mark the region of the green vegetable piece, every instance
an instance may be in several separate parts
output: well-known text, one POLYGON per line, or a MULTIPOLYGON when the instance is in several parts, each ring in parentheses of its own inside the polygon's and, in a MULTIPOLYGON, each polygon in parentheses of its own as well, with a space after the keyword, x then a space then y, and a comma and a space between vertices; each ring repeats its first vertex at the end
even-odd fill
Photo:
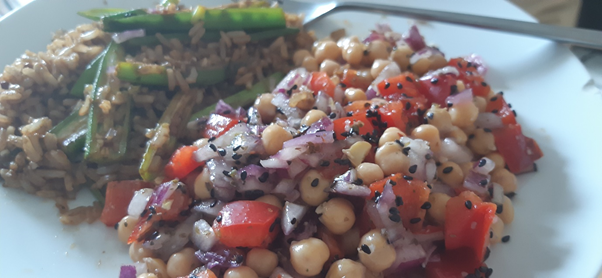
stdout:
MULTIPOLYGON (((223 101, 235 108, 238 107, 243 107, 250 106, 254 102, 258 95, 268 92, 269 90, 270 83, 275 84, 279 83, 284 77, 283 73, 277 72, 262 81, 257 83, 250 89, 241 91, 224 99, 223 101)), ((190 121, 193 121, 198 119, 209 115, 215 110, 216 104, 206 107, 200 111, 197 112, 191 116, 190 121)))
POLYGON ((70 92, 70 95, 78 97, 83 97, 84 93, 85 85, 93 83, 103 58, 106 53, 106 49, 89 63, 85 69, 73 86, 70 92))
MULTIPOLYGON (((98 71, 93 85, 92 104, 88 113, 88 119, 84 153, 84 159, 98 163, 107 163, 121 160, 125 155, 127 148, 127 141, 130 128, 131 116, 131 100, 129 94, 125 93, 126 101, 123 105, 126 111, 121 118, 113 118, 117 113, 112 113, 109 115, 104 115, 99 105, 100 101, 99 97, 103 92, 102 88, 108 84, 108 76, 107 69, 112 66, 123 60, 125 55, 123 48, 119 45, 115 43, 110 43, 104 56, 98 71), (105 130, 104 121, 109 120, 110 118, 114 123, 109 127, 118 133, 111 139, 106 139, 110 130, 105 130)), ((119 107, 113 110, 119 109, 119 107)))
POLYGON ((189 117, 193 106, 195 102, 195 94, 186 94, 180 91, 172 99, 160 119, 155 129, 153 138, 147 143, 147 147, 143 156, 139 172, 144 181, 151 181, 155 179, 163 169, 152 168, 157 164, 152 163, 156 156, 161 153, 170 155, 175 149, 177 137, 181 136, 185 132, 186 126, 186 122, 181 120, 189 117), (170 136, 165 145, 158 143, 166 134, 170 136))
POLYGON ((145 9, 133 9, 135 10, 124 11, 124 12, 106 16, 102 18, 104 22, 104 20, 116 20, 130 17, 135 16, 148 14, 147 10, 145 9))
POLYGON ((79 110, 81 105, 75 107, 72 113, 50 130, 50 132, 56 135, 59 146, 72 162, 80 159, 84 149, 87 127, 87 122, 88 118, 87 115, 79 116, 79 110))
POLYGON ((122 13, 126 12, 128 10, 117 8, 105 8, 103 9, 92 9, 90 10, 77 12, 77 14, 88 19, 92 20, 97 21, 105 17, 122 13))
MULTIPOLYGON (((120 80, 129 82, 134 84, 138 84, 150 86, 168 86, 168 79, 165 66, 125 62, 121 62, 116 67, 117 76, 120 80)), ((226 78, 226 67, 217 67, 219 68, 204 69, 200 68, 196 70, 198 74, 195 84, 198 85, 204 86, 216 84, 225 80, 226 78)))
MULTIPOLYGON (((204 28, 207 30, 219 30, 223 31, 244 30, 257 30, 277 28, 282 28, 286 27, 286 21, 284 12, 279 8, 232 8, 230 9, 217 9, 207 10, 197 19, 204 21, 204 28)), ((111 32, 119 32, 127 30, 144 29, 149 33, 162 32, 188 32, 193 25, 191 12, 180 12, 173 14, 149 14, 133 16, 125 18, 113 18, 107 17, 103 18, 104 31, 111 32)))
POLYGON ((100 190, 100 189, 88 187, 88 188, 95 199, 100 202, 100 203, 103 207, 105 202, 105 197, 101 191, 100 190))
POLYGON ((161 6, 166 7, 170 4, 179 5, 180 0, 163 0, 161 4, 161 6))

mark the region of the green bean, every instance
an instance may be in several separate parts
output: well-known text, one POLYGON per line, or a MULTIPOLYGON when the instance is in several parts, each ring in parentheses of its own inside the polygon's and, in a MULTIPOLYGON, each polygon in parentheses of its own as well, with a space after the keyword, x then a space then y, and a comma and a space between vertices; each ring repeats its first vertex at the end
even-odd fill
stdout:
POLYGON ((84 97, 84 92, 85 86, 93 83, 103 58, 106 53, 106 49, 89 63, 86 68, 75 83, 70 91, 70 95, 78 97, 84 97))
POLYGON ((122 13, 127 11, 125 9, 115 8, 106 8, 102 9, 92 9, 90 10, 77 12, 77 14, 83 17, 87 18, 91 20, 97 21, 105 17, 122 13))
POLYGON ((80 116, 79 112, 81 105, 75 107, 73 112, 49 131, 56 135, 59 146, 71 161, 75 161, 82 158, 81 157, 84 148, 87 128, 87 115, 80 116))
MULTIPOLYGON (((168 84, 167 70, 164 66, 125 62, 119 62, 115 68, 117 76, 120 80, 129 82, 135 84, 140 84, 150 86, 167 86, 168 84)), ((208 69, 202 68, 198 68, 197 71, 198 75, 194 84, 204 86, 216 84, 225 80, 226 78, 226 66, 208 69)))

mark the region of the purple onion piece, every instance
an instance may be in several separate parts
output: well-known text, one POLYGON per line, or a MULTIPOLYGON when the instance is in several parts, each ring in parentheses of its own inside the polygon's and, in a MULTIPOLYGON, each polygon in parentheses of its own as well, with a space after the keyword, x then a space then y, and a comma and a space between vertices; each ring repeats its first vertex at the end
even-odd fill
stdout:
POLYGON ((118 44, 120 44, 126 41, 134 38, 143 37, 146 35, 144 29, 137 29, 135 30, 129 30, 119 33, 114 33, 112 36, 113 41, 118 44))
POLYGON ((319 144, 326 144, 334 142, 333 133, 332 131, 320 131, 315 133, 303 135, 284 142, 283 144, 283 148, 287 148, 303 146, 307 146, 308 143, 319 144))
POLYGON ((469 162, 472 160, 473 155, 471 151, 466 146, 457 144, 455 141, 449 138, 445 138, 442 142, 439 154, 445 157, 449 160, 454 162, 458 164, 469 162))
POLYGON ((403 40, 409 45, 412 50, 417 51, 422 49, 427 46, 424 40, 424 39, 421 35, 416 25, 412 25, 412 26, 408 31, 407 33, 403 34, 403 40))
POLYGON ((136 278, 136 270, 135 266, 129 265, 124 265, 120 267, 120 269, 119 278, 136 278))
POLYGON ((486 157, 483 157, 478 161, 473 164, 473 170, 477 172, 478 173, 485 175, 489 174, 495 167, 495 162, 494 162, 490 159, 486 157))
POLYGON ((149 200, 149 205, 152 206, 156 207, 160 207, 162 206, 164 201, 168 199, 178 187, 178 186, 182 186, 184 185, 177 181, 179 180, 171 180, 173 181, 166 182, 158 186, 152 194, 149 200))
POLYGON ((486 112, 484 113, 479 113, 474 125, 480 128, 484 128, 495 129, 503 127, 503 123, 501 118, 495 114, 486 112))
POLYGON ((422 246, 418 244, 411 244, 396 248, 396 258, 391 267, 385 270, 385 274, 404 273, 408 271, 421 265, 426 257, 426 253, 422 246))
POLYGON ((226 103, 221 99, 217 102, 215 109, 213 113, 218 114, 231 114, 235 113, 234 109, 228 104, 226 103))
POLYGON ((472 102, 473 100, 473 96, 472 91, 471 89, 467 89, 457 94, 453 95, 452 95, 446 98, 445 102, 447 103, 451 103, 455 105, 472 102))
POLYGON ((464 59, 468 62, 472 63, 477 68, 477 72, 482 76, 486 76, 488 69, 488 67, 483 58, 479 55, 475 54, 470 54, 472 55, 465 56, 464 59))
POLYGON ((282 212, 282 218, 281 225, 284 235, 290 235, 300 222, 305 215, 308 209, 308 207, 289 202, 285 202, 282 212))
POLYGON ((306 132, 306 134, 314 134, 321 131, 333 131, 334 127, 334 125, 332 121, 331 121, 329 117, 323 117, 323 118, 317 121, 312 124, 311 125, 306 132))
POLYGON ((195 252, 196 256, 202 264, 205 264, 208 269, 218 268, 223 269, 241 266, 244 261, 244 253, 236 248, 228 248, 224 246, 215 246, 212 250, 207 252, 199 251, 195 252))
POLYGON ((474 192, 478 195, 482 195, 487 193, 487 185, 488 185, 490 181, 490 177, 488 175, 484 175, 475 171, 474 169, 471 169, 468 174, 465 178, 463 185, 466 188, 474 192))
POLYGON ((210 200, 206 200, 202 201, 197 205, 192 208, 192 211, 197 212, 199 212, 212 217, 216 217, 219 213, 226 203, 218 200, 212 199, 208 199, 210 200))

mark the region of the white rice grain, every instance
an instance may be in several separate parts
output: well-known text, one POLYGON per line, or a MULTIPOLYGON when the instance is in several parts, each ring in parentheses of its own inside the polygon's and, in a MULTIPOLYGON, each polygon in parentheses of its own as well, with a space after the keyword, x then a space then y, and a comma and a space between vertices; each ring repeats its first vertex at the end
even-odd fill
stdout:
POLYGON ((190 88, 188 84, 184 78, 182 74, 179 70, 176 70, 174 73, 177 81, 180 88, 183 92, 188 93, 190 92, 190 88))
POLYGON ((168 79, 168 88, 171 92, 172 91, 175 89, 176 83, 177 82, 175 77, 173 69, 169 68, 166 71, 168 79))
POLYGON ((195 83, 198 76, 198 73, 195 67, 192 67, 190 73, 188 77, 185 78, 186 82, 190 84, 195 83))
POLYGON ((230 48, 232 45, 232 41, 230 37, 225 33, 222 31, 220 31, 220 35, 221 39, 220 42, 223 41, 225 43, 226 47, 230 48))
POLYGON ((160 33, 156 33, 155 35, 159 41, 162 45, 168 48, 172 48, 172 47, 169 41, 161 34, 160 33))

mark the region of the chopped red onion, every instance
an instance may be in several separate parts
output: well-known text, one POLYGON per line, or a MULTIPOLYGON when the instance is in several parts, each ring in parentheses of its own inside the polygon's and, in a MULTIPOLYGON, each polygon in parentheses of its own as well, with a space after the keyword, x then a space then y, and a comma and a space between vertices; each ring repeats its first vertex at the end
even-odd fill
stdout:
POLYGON ((270 169, 287 169, 289 166, 286 160, 283 160, 272 157, 265 160, 261 160, 261 162, 260 162, 263 167, 270 169))
POLYGON ((427 182, 431 182, 435 180, 437 168, 436 163, 434 160, 428 160, 425 165, 425 169, 426 179, 427 182))
POLYGON ((474 125, 480 128, 484 128, 495 129, 500 128, 504 126, 501 118, 495 114, 493 113, 486 112, 484 113, 479 113, 474 125))
POLYGON ((484 157, 478 161, 474 163, 473 168, 473 170, 481 174, 486 175, 490 173, 495 167, 495 162, 494 162, 490 159, 486 157, 484 157))
POLYGON ((124 265, 120 267, 120 269, 119 278, 136 278, 136 267, 132 265, 124 265))
POLYGON ((152 194, 149 200, 148 205, 156 207, 154 208, 159 208, 163 206, 164 201, 168 199, 179 186, 185 186, 177 180, 171 180, 173 181, 166 182, 158 186, 152 194))
POLYGON ((209 170, 210 175, 210 179, 213 184, 214 188, 231 188, 238 183, 234 178, 235 174, 231 166, 227 164, 225 160, 221 158, 216 158, 218 159, 213 159, 206 161, 206 166, 209 170))
POLYGON ((285 93, 290 90, 297 84, 297 88, 303 85, 307 85, 312 75, 304 68, 301 67, 290 71, 280 82, 276 87, 273 92, 274 94, 281 93, 285 93))
POLYGON ((199 251, 195 252, 196 256, 202 264, 205 264, 208 269, 218 268, 223 269, 241 266, 244 261, 244 252, 236 248, 230 248, 220 245, 216 245, 211 251, 203 252, 205 251, 199 251))
POLYGON ((416 267, 422 264, 427 255, 425 251, 421 245, 417 244, 410 244, 396 249, 396 258, 391 267, 386 270, 385 269, 385 273, 403 273, 416 267))
POLYGON ((479 55, 475 54, 470 54, 472 55, 465 56, 464 59, 468 62, 472 63, 477 68, 477 72, 482 76, 485 76, 488 70, 488 67, 483 58, 479 55))
MULTIPOLYGON (((426 167, 427 163, 434 157, 433 153, 430 149, 428 142, 420 139, 411 139, 408 137, 403 137, 401 141, 403 145, 410 148, 408 153, 408 157, 410 160, 410 166, 416 165, 416 172, 408 174, 415 179, 423 180, 427 180, 427 171, 426 167)), ((429 166, 429 173, 432 177, 432 166, 429 166)))
POLYGON ((221 99, 216 103, 216 105, 215 109, 213 113, 218 114, 232 114, 235 112, 233 108, 228 104, 226 103, 221 99))
POLYGON ((357 179, 357 173, 355 169, 350 169, 345 173, 335 178, 333 186, 330 188, 330 192, 339 194, 352 196, 367 197, 371 195, 371 190, 365 186, 353 184, 357 179))
POLYGON ((321 131, 333 131, 334 127, 333 123, 329 117, 323 117, 323 118, 317 121, 312 124, 311 125, 306 132, 306 134, 314 134, 321 131))
POLYGON ((204 215, 209 216, 212 218, 216 217, 219 213, 226 203, 215 199, 208 199, 210 200, 206 200, 202 201, 191 209, 193 210, 191 211, 203 213, 204 215))
POLYGON ((136 217, 139 217, 142 213, 146 207, 154 191, 154 190, 149 188, 145 188, 139 190, 135 192, 133 197, 128 206, 128 215, 136 217))
POLYGON ((441 142, 441 146, 439 154, 445 157, 449 160, 454 162, 460 164, 472 161, 473 154, 466 146, 460 145, 450 138, 446 138, 441 142))
POLYGON ((375 85, 371 84, 367 89, 365 93, 367 99, 370 100, 378 96, 380 94, 377 91, 377 87, 375 85))
POLYGON ((473 100, 473 96, 472 91, 471 89, 467 89, 457 94, 453 95, 452 95, 446 98, 446 103, 455 105, 472 102, 473 100))
POLYGON ((194 213, 174 228, 166 227, 166 226, 159 228, 157 235, 153 238, 145 242, 141 245, 148 249, 154 250, 154 253, 163 259, 166 260, 174 253, 182 249, 189 241, 190 236, 193 230, 194 223, 201 218, 202 214, 198 213, 194 213))
POLYGON ((489 184, 490 178, 488 175, 484 175, 477 172, 473 169, 472 168, 466 176, 464 180, 463 186, 468 189, 474 192, 478 195, 482 195, 487 193, 487 185, 489 184))
POLYGON ((435 48, 431 47, 424 47, 424 48, 416 52, 411 56, 409 60, 410 64, 414 64, 420 60, 423 59, 429 59, 433 56, 439 55, 441 56, 445 56, 442 52, 435 48))
POLYGON ((493 191, 492 192, 492 197, 491 201, 497 205, 502 205, 504 200, 503 198, 504 196, 503 188, 500 184, 496 183, 493 183, 492 186, 493 191))
POLYGON ((408 31, 408 32, 403 34, 403 40, 409 45, 412 50, 417 51, 422 49, 426 47, 426 44, 423 37, 421 35, 416 25, 412 25, 412 26, 408 31))
POLYGON ((455 67, 449 66, 445 66, 445 67, 432 71, 427 72, 422 78, 429 79, 430 79, 437 76, 444 75, 448 74, 456 76, 456 77, 460 75, 460 74, 457 68, 455 67))
POLYGON ((308 168, 308 165, 304 163, 301 160, 297 159, 293 159, 290 164, 288 170, 288 175, 290 178, 294 178, 297 177, 297 176, 308 168))
POLYGON ((289 148, 293 147, 306 146, 310 143, 315 144, 326 144, 334 142, 333 133, 332 131, 319 131, 321 132, 316 132, 312 134, 308 134, 300 136, 284 142, 283 144, 283 148, 289 148))
POLYGON ((286 201, 293 202, 297 200, 300 196, 300 192, 295 189, 296 185, 296 182, 290 179, 282 179, 276 186, 272 191, 271 193, 274 194, 282 195, 286 201))
POLYGON ((205 219, 200 219, 194 223, 193 230, 190 236, 191 240, 196 247, 202 251, 205 252, 209 251, 218 241, 217 237, 214 231, 209 223, 205 219))
POLYGON ((426 255, 423 264, 422 262, 422 267, 425 268, 429 262, 434 262, 434 260, 430 260, 434 257, 433 255, 437 249, 437 246, 432 246, 426 251, 426 255))
POLYGON ((322 91, 319 91, 315 99, 315 101, 314 106, 319 110, 323 111, 327 115, 331 113, 331 110, 329 104, 332 99, 329 95, 322 91))
POLYGON ((126 41, 134 38, 143 37, 146 35, 144 29, 138 29, 134 30, 129 30, 119 33, 113 33, 112 38, 115 43, 120 44, 126 41))
POLYGON ((414 238, 415 238, 417 242, 423 245, 431 245, 436 241, 440 241, 444 240, 444 235, 443 231, 437 231, 439 232, 424 233, 420 233, 414 234, 414 238))
POLYGON ((281 225, 284 235, 290 235, 300 222, 303 217, 306 213, 308 209, 306 206, 304 206, 289 202, 285 202, 282 212, 281 221, 281 225))

